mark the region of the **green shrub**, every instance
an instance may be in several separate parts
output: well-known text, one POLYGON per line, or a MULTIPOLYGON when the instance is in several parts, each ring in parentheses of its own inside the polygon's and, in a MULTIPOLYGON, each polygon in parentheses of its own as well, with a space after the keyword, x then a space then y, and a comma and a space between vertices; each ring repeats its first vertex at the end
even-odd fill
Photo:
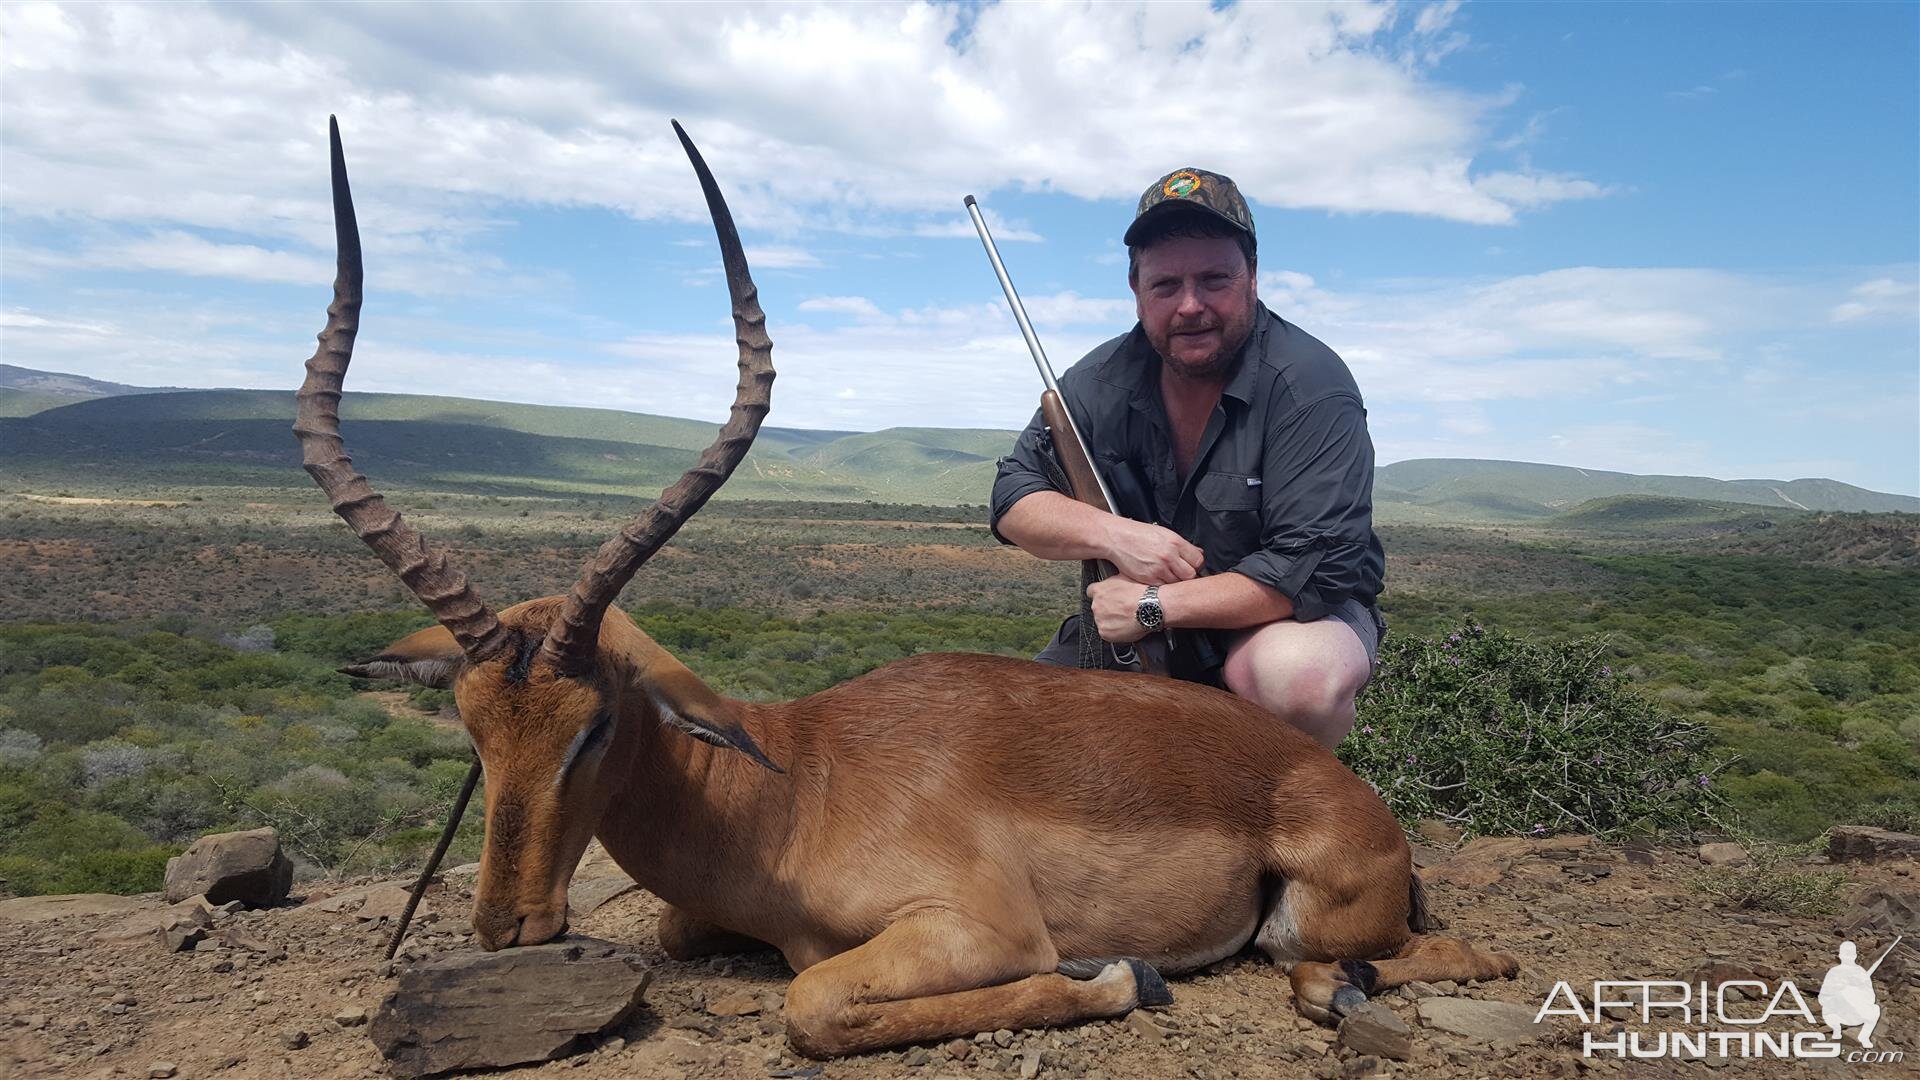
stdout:
POLYGON ((1597 639, 1537 643, 1471 623, 1441 638, 1390 636, 1384 644, 1378 676, 1360 698, 1358 723, 1339 751, 1343 760, 1374 784, 1402 820, 1441 816, 1475 835, 1582 832, 1608 837, 1633 832, 1684 832, 1708 823, 1720 804, 1710 781, 1717 768, 1707 751, 1711 739, 1703 727, 1662 712, 1603 663, 1605 644, 1597 639))

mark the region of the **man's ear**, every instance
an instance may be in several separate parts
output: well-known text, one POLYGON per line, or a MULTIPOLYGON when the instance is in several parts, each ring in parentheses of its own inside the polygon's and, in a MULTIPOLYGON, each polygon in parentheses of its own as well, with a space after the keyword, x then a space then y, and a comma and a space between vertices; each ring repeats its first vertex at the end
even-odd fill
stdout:
POLYGON ((399 680, 440 689, 449 689, 463 664, 463 653, 452 633, 443 626, 435 625, 399 639, 368 660, 337 669, 340 673, 366 679, 399 680))
POLYGON ((663 724, 710 745, 740 752, 771 772, 784 773, 783 769, 768 758, 742 726, 734 708, 683 666, 656 663, 641 678, 641 688, 648 696, 663 724))

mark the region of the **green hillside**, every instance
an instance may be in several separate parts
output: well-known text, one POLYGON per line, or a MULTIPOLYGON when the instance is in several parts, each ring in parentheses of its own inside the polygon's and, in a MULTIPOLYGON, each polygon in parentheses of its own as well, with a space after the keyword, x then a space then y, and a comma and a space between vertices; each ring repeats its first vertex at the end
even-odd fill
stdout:
POLYGON ((14 417, 27 416, 49 409, 73 403, 74 398, 56 394, 0 387, 0 417, 14 417))
POLYGON ((1480 509, 1470 520, 1517 520, 1565 511, 1587 501, 1623 495, 1639 495, 1810 510, 1897 512, 1920 512, 1920 498, 1880 493, 1825 479, 1724 481, 1705 477, 1642 475, 1543 464, 1473 459, 1413 459, 1381 467, 1377 473, 1376 502, 1399 501, 1415 506, 1438 507, 1449 504, 1460 510, 1480 509), (1496 494, 1502 503, 1492 506, 1484 500, 1496 494))
POLYGON ((1773 528, 1780 520, 1805 515, 1808 511, 1759 507, 1749 504, 1643 495, 1623 495, 1588 500, 1543 522, 1557 528, 1640 532, 1688 527, 1706 527, 1718 533, 1749 528, 1773 528))
MULTIPOLYGON (((717 423, 612 410, 532 405, 416 395, 355 393, 343 399, 343 435, 368 474, 395 483, 485 493, 642 494, 671 482, 714 439, 717 423)), ((14 368, 13 386, 0 386, 0 465, 35 483, 86 484, 107 477, 130 484, 228 483, 266 487, 299 482, 297 447, 289 430, 296 403, 290 391, 217 390, 119 394, 57 404, 48 394, 111 393, 116 385, 14 368)), ((1421 458, 1381 467, 1376 473, 1375 512, 1381 523, 1539 524, 1559 528, 1617 529, 1705 513, 1693 526, 1727 514, 1693 504, 1750 506, 1774 512, 1920 512, 1920 499, 1872 492, 1827 479, 1720 481, 1702 477, 1652 476, 1505 461, 1421 458), (1653 501, 1590 505, 1616 499, 1653 501)), ((726 498, 949 504, 986 502, 998 459, 1012 445, 1013 431, 903 427, 868 433, 764 427, 737 477, 721 493, 726 498)))

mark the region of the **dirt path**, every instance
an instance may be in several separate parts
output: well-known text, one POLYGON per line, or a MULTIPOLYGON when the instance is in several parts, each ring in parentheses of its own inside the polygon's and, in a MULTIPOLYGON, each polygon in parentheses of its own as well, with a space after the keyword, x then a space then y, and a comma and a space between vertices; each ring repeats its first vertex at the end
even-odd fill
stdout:
MULTIPOLYGON (((779 995, 791 976, 772 955, 668 962, 652 942, 659 901, 637 889, 576 920, 578 933, 639 946, 658 972, 640 1014, 588 1053, 516 1072, 514 1076, 661 1080, 696 1077, 944 1078, 1018 1076, 1031 1060, 1039 1076, 1107 1080, 1147 1077, 1530 1077, 1706 1075, 1697 1063, 1585 1060, 1570 1020, 1514 1044, 1490 1045, 1421 1025, 1417 1003, 1398 990, 1377 999, 1413 1028, 1413 1054, 1405 1063, 1359 1055, 1295 1013, 1286 980, 1262 959, 1240 956, 1173 984, 1177 1003, 1148 1017, 969 1041, 962 1057, 939 1045, 819 1064, 788 1052, 777 1009, 736 1019, 708 1014, 706 1002, 739 991, 779 995)), ((332 1018, 346 1008, 375 1009, 394 982, 379 957, 386 923, 320 911, 311 903, 348 886, 309 887, 306 906, 243 914, 240 923, 285 957, 223 949, 167 955, 151 940, 113 944, 104 937, 128 916, 72 916, 44 922, 0 922, 0 1077, 147 1077, 155 1063, 171 1063, 182 1080, 371 1077, 388 1071, 362 1026, 343 1026, 332 1018)), ((1516 952, 1525 964, 1517 981, 1421 990, 1438 996, 1508 1002, 1535 1011, 1559 979, 1584 988, 1596 979, 1674 979, 1705 959, 1768 968, 1802 987, 1810 1004, 1840 940, 1833 918, 1790 918, 1713 910, 1687 883, 1699 866, 1693 850, 1660 851, 1644 866, 1611 849, 1554 849, 1519 841, 1520 852, 1463 868, 1458 858, 1429 871, 1434 908, 1454 934, 1516 952)), ((1884 1016, 1876 1045, 1920 1058, 1920 963, 1889 964, 1875 979, 1884 1016)), ((449 874, 450 886, 427 900, 408 949, 414 958, 468 948, 466 878, 449 874)), ((1915 1066, 1730 1060, 1713 1071, 1744 1076, 1913 1076, 1915 1066)), ((1859 886, 1900 889, 1920 900, 1908 865, 1848 868, 1859 886)), ((1893 938, 1855 932, 1864 958, 1893 938)))

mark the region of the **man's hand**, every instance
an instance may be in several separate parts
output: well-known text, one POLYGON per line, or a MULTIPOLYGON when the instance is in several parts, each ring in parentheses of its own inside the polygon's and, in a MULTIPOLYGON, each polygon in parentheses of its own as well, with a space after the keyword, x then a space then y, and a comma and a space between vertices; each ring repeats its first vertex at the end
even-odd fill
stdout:
POLYGON ((1087 590, 1099 636, 1108 643, 1123 644, 1139 640, 1147 635, 1148 630, 1137 621, 1137 604, 1146 591, 1147 585, 1123 576, 1114 576, 1090 585, 1087 590))
POLYGON ((1204 552, 1168 528, 1117 516, 1110 517, 1107 523, 1107 558, 1116 568, 1118 577, 1108 580, 1127 580, 1140 583, 1140 592, 1147 585, 1162 585, 1192 579, 1204 566, 1204 552))

